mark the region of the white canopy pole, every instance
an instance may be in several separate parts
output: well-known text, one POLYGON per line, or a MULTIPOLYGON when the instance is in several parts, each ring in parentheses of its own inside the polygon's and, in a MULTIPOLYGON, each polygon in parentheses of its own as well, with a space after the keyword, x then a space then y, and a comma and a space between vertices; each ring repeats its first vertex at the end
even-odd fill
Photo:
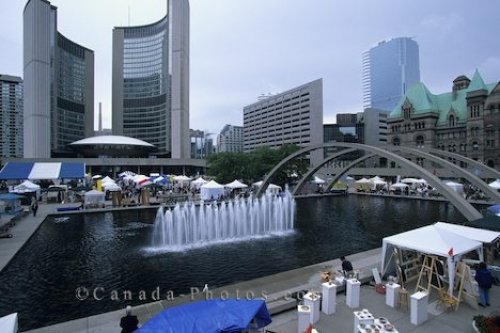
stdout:
POLYGON ((448 293, 451 297, 453 294, 454 283, 455 271, 455 267, 454 258, 453 256, 449 256, 447 257, 448 269, 448 276, 449 284, 448 293))

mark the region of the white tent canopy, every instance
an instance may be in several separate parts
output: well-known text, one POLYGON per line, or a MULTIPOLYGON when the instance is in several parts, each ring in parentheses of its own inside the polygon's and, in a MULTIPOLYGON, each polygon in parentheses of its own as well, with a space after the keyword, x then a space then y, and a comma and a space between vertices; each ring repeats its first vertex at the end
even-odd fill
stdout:
POLYGON ((370 177, 369 181, 374 182, 383 182, 385 183, 384 179, 378 176, 375 176, 371 178, 370 177))
POLYGON ((114 182, 105 182, 107 183, 103 184, 103 188, 107 191, 121 191, 122 189, 121 187, 114 182))
POLYGON ((495 189, 500 189, 500 180, 498 179, 496 179, 496 180, 488 184, 491 187, 495 189))
MULTIPOLYGON (((273 184, 269 184, 266 190, 266 192, 268 191, 273 192, 278 191, 282 189, 280 186, 273 184)), ((263 181, 259 181, 251 184, 253 185, 251 186, 257 187, 261 187, 263 183, 263 181)))
POLYGON ((397 189, 404 190, 408 188, 409 190, 409 185, 404 183, 399 182, 401 183, 396 183, 392 184, 389 188, 390 191, 393 191, 397 189))
POLYGON ((205 184, 200 187, 200 198, 203 200, 219 199, 224 193, 224 186, 220 184, 219 184, 213 180, 211 180, 211 181, 205 184))
POLYGON ((424 179, 410 178, 405 178, 400 181, 401 183, 412 184, 427 184, 427 183, 424 179))
POLYGON ((226 187, 233 189, 237 189, 246 188, 249 186, 245 184, 238 181, 239 180, 234 180, 234 181, 225 185, 225 187, 226 187))
POLYGON ((458 183, 451 181, 446 181, 443 183, 452 189, 456 192, 462 194, 463 194, 463 184, 458 183))
POLYGON ((482 243, 476 240, 464 237, 458 234, 433 225, 429 225, 389 237, 383 239, 381 268, 382 272, 385 271, 387 250, 388 246, 409 250, 413 250, 422 253, 439 256, 447 258, 449 287, 449 293, 452 294, 454 284, 455 266, 455 262, 459 261, 461 256, 471 251, 476 250, 482 261, 482 243))
POLYGON ((13 191, 10 192, 17 193, 34 192, 40 190, 40 186, 35 184, 28 180, 25 180, 24 182, 14 187, 13 191))
POLYGON ((500 232, 492 231, 484 229, 477 228, 448 223, 442 222, 438 222, 434 224, 436 227, 444 229, 460 235, 464 237, 484 243, 491 243, 500 237, 500 232))
POLYGON ((101 180, 102 185, 103 184, 110 182, 114 183, 114 180, 108 176, 107 176, 105 177, 101 180))
POLYGON ((324 184, 325 182, 326 181, 320 178, 321 177, 314 176, 314 178, 313 182, 317 184, 324 184))
POLYGON ((198 189, 196 190, 200 189, 201 186, 207 183, 208 183, 208 181, 204 179, 201 176, 199 177, 190 183, 190 187, 193 188, 198 189))
POLYGON ((354 182, 357 184, 367 184, 372 182, 368 179, 366 178, 362 178, 354 182))
POLYGON ((0 332, 5 333, 17 333, 18 331, 17 313, 14 313, 0 318, 0 332))
POLYGON ((93 206, 100 207, 104 206, 105 202, 105 193, 100 191, 94 190, 93 190, 86 192, 84 195, 84 203, 86 206, 89 205, 93 206))

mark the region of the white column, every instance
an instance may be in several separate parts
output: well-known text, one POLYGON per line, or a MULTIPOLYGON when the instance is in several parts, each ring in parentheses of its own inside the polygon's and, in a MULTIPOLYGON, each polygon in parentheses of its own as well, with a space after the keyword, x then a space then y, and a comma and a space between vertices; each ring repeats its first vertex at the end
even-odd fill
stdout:
POLYGON ((308 292, 304 297, 304 305, 305 305, 309 306, 311 311, 310 318, 310 323, 314 324, 319 321, 320 311, 320 304, 321 298, 320 296, 310 292, 308 292))
POLYGON ((336 301, 337 285, 332 282, 327 282, 322 284, 322 312, 328 315, 333 314, 335 313, 336 309, 336 301))
POLYGON ((346 296, 346 302, 347 306, 351 308, 355 308, 359 307, 360 289, 360 283, 358 280, 354 279, 348 279, 346 282, 346 289, 347 287, 346 296))
POLYGON ((310 319, 311 311, 310 307, 306 305, 298 305, 298 316, 297 333, 303 333, 308 327, 310 323, 310 319))
POLYGON ((398 293, 401 287, 399 284, 394 283, 390 283, 386 284, 386 305, 391 306, 389 307, 395 308, 397 304, 397 301, 398 293))
POLYGON ((411 313, 411 323, 415 325, 420 325, 428 319, 428 292, 415 292, 411 297, 410 309, 411 313))

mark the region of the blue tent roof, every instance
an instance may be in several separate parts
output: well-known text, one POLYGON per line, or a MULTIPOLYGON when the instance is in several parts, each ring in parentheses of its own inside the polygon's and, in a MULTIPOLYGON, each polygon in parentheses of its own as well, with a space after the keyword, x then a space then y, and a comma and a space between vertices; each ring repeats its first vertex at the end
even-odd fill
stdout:
POLYGON ((265 303, 263 300, 243 300, 229 299, 227 300, 211 300, 195 302, 167 309, 161 312, 143 325, 136 333, 227 333, 233 333, 240 332, 247 329, 258 329, 266 326, 272 322, 265 303))
POLYGON ((0 171, 0 179, 10 180, 13 179, 52 179, 75 178, 85 178, 85 164, 77 162, 7 162, 5 166, 0 171))

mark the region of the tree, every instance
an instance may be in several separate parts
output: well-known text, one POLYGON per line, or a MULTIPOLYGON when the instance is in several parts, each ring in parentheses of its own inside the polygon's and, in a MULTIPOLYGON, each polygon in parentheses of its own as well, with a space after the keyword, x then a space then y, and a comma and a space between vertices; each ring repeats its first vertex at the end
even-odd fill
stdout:
MULTIPOLYGON (((237 179, 241 179, 248 184, 262 179, 283 159, 301 148, 295 145, 284 145, 277 149, 273 149, 269 147, 260 147, 247 154, 241 153, 230 153, 228 152, 220 153, 209 156, 208 161, 209 174, 215 177, 219 183, 227 183, 237 179)), ((295 179, 295 174, 298 178, 307 171, 309 164, 309 160, 299 157, 285 164, 276 175, 272 179, 273 182, 281 186, 292 183, 295 179)))

